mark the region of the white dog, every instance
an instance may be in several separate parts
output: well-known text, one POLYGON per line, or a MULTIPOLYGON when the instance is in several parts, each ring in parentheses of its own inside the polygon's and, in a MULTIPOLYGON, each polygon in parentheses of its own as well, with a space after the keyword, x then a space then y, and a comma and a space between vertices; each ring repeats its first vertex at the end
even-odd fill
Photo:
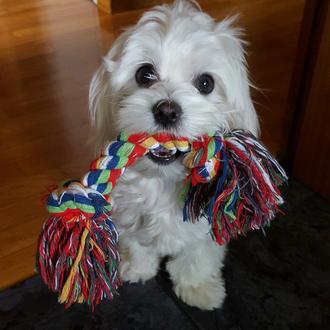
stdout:
MULTIPOLYGON (((239 30, 230 26, 234 19, 230 18, 218 23, 201 11, 195 1, 177 1, 172 5, 158 6, 145 13, 135 26, 127 29, 116 41, 93 78, 90 89, 90 108, 99 141, 103 142, 113 136, 114 130, 130 133, 145 132, 153 133, 163 131, 192 139, 214 130, 240 128, 258 133, 258 119, 251 100, 244 53, 239 30)), ((181 155, 164 152, 160 154, 151 154, 126 171, 113 192, 114 210, 114 220, 120 235, 119 242, 122 260, 120 270, 123 280, 131 282, 145 281, 155 276, 162 256, 170 256, 167 268, 173 282, 175 293, 187 304, 208 310, 220 307, 226 295, 221 269, 225 254, 225 246, 219 246, 212 241, 207 220, 202 218, 196 224, 183 222, 183 207, 178 197, 185 174, 181 155)))

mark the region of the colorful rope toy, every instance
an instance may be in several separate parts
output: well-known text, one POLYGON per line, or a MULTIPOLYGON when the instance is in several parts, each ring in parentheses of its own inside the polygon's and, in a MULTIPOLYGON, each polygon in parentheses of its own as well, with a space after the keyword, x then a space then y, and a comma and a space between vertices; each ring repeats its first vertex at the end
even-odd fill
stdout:
POLYGON ((90 170, 80 182, 75 180, 69 181, 51 193, 48 199, 47 206, 50 216, 44 225, 38 244, 37 267, 44 282, 55 292, 59 292, 59 302, 68 307, 74 303, 86 302, 93 307, 103 299, 112 299, 121 283, 118 273, 119 257, 117 247, 118 235, 111 219, 111 191, 126 168, 145 155, 151 150, 162 148, 173 150, 177 149, 184 153, 183 162, 190 172, 183 182, 183 221, 196 221, 202 216, 206 217, 210 224, 210 231, 214 240, 221 245, 240 235, 245 235, 249 229, 259 229, 269 224, 279 210, 278 205, 284 203, 278 187, 287 180, 285 172, 267 150, 251 133, 239 129, 230 132, 222 133, 218 131, 190 143, 187 139, 164 134, 148 135, 143 133, 128 136, 122 133, 117 140, 106 145, 99 158, 92 162, 90 170))

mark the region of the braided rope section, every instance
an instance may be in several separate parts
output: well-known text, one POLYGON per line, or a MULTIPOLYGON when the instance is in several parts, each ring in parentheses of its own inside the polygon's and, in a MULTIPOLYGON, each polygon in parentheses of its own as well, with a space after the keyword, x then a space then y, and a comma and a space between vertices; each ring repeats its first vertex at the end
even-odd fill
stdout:
POLYGON ((121 283, 118 273, 119 257, 117 246, 118 236, 110 215, 111 209, 111 192, 127 167, 132 165, 150 151, 178 150, 184 153, 183 163, 190 171, 185 181, 183 192, 184 205, 183 212, 183 220, 193 222, 203 216, 208 219, 213 239, 220 245, 239 235, 244 235, 248 230, 262 228, 269 224, 279 210, 277 206, 283 203, 278 186, 287 180, 286 174, 277 162, 260 142, 250 132, 235 130, 227 133, 217 132, 190 142, 185 138, 179 138, 164 134, 150 136, 144 133, 131 135, 121 134, 117 140, 106 145, 99 158, 91 163, 89 171, 81 181, 69 181, 51 193, 48 199, 47 206, 50 216, 44 225, 43 230, 39 238, 37 264, 41 277, 51 290, 59 293, 59 301, 68 307, 74 303, 86 302, 93 307, 104 299, 112 299, 121 283))
POLYGON ((285 171, 260 142, 251 133, 240 130, 235 130, 224 134, 217 132, 213 135, 192 143, 192 151, 185 156, 184 162, 185 166, 191 169, 191 173, 186 181, 185 194, 185 202, 183 216, 185 221, 196 221, 201 216, 206 217, 211 225, 211 232, 215 241, 220 244, 228 243, 231 238, 235 238, 239 235, 245 235, 248 230, 262 228, 270 224, 279 210, 278 206, 284 203, 278 187, 288 180, 285 171))
POLYGON ((43 226, 43 230, 39 238, 38 246, 37 267, 44 282, 55 292, 59 292, 59 302, 64 303, 67 308, 76 302, 81 303, 86 301, 92 308, 103 299, 112 299, 121 283, 117 270, 120 260, 117 247, 118 235, 110 216, 111 206, 110 194, 120 176, 124 173, 125 169, 151 150, 156 150, 162 147, 172 150, 177 149, 186 153, 191 147, 186 139, 176 139, 171 136, 159 134, 154 136, 139 134, 128 136, 122 133, 116 141, 109 143, 103 150, 99 158, 92 162, 90 170, 80 182, 75 180, 69 181, 51 193, 48 199, 47 206, 50 216, 43 226))

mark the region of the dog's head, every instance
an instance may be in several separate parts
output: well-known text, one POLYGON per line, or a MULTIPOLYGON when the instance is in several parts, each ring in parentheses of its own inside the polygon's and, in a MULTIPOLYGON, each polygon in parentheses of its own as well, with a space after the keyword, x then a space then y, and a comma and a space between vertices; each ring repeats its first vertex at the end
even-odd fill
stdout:
POLYGON ((152 133, 164 131, 192 139, 214 130, 239 128, 251 130, 256 135, 258 131, 258 120, 251 100, 244 52, 240 38, 240 30, 232 27, 233 17, 218 23, 201 11, 194 2, 178 0, 172 5, 159 6, 144 14, 135 26, 128 29, 118 38, 104 60, 103 64, 95 74, 90 87, 90 110, 100 138, 105 141, 115 131, 123 130, 128 133, 147 132, 152 133))

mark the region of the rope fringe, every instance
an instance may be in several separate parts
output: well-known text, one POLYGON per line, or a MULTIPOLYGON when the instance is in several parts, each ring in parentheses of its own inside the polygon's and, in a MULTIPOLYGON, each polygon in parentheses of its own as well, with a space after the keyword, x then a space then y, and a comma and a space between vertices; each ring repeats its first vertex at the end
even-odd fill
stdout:
POLYGON ((268 225, 279 210, 278 206, 284 202, 277 187, 287 180, 285 172, 262 144, 250 132, 235 130, 227 133, 216 132, 191 142, 184 138, 180 138, 165 134, 148 135, 144 133, 127 136, 124 132, 116 140, 106 145, 99 157, 91 163, 89 171, 80 182, 76 180, 67 181, 48 196, 47 206, 50 216, 44 225, 38 244, 37 267, 44 282, 55 292, 59 292, 59 302, 68 307, 75 303, 87 302, 93 309, 102 299, 111 299, 117 294, 117 290, 121 283, 118 273, 120 259, 117 246, 118 235, 111 217, 111 193, 118 180, 127 168, 149 152, 165 148, 172 151, 178 150, 185 153, 183 163, 191 171, 185 180, 181 196, 184 200, 183 217, 184 221, 197 221, 201 215, 208 218, 213 239, 220 245, 239 235, 245 235, 248 230, 262 228, 268 225))

